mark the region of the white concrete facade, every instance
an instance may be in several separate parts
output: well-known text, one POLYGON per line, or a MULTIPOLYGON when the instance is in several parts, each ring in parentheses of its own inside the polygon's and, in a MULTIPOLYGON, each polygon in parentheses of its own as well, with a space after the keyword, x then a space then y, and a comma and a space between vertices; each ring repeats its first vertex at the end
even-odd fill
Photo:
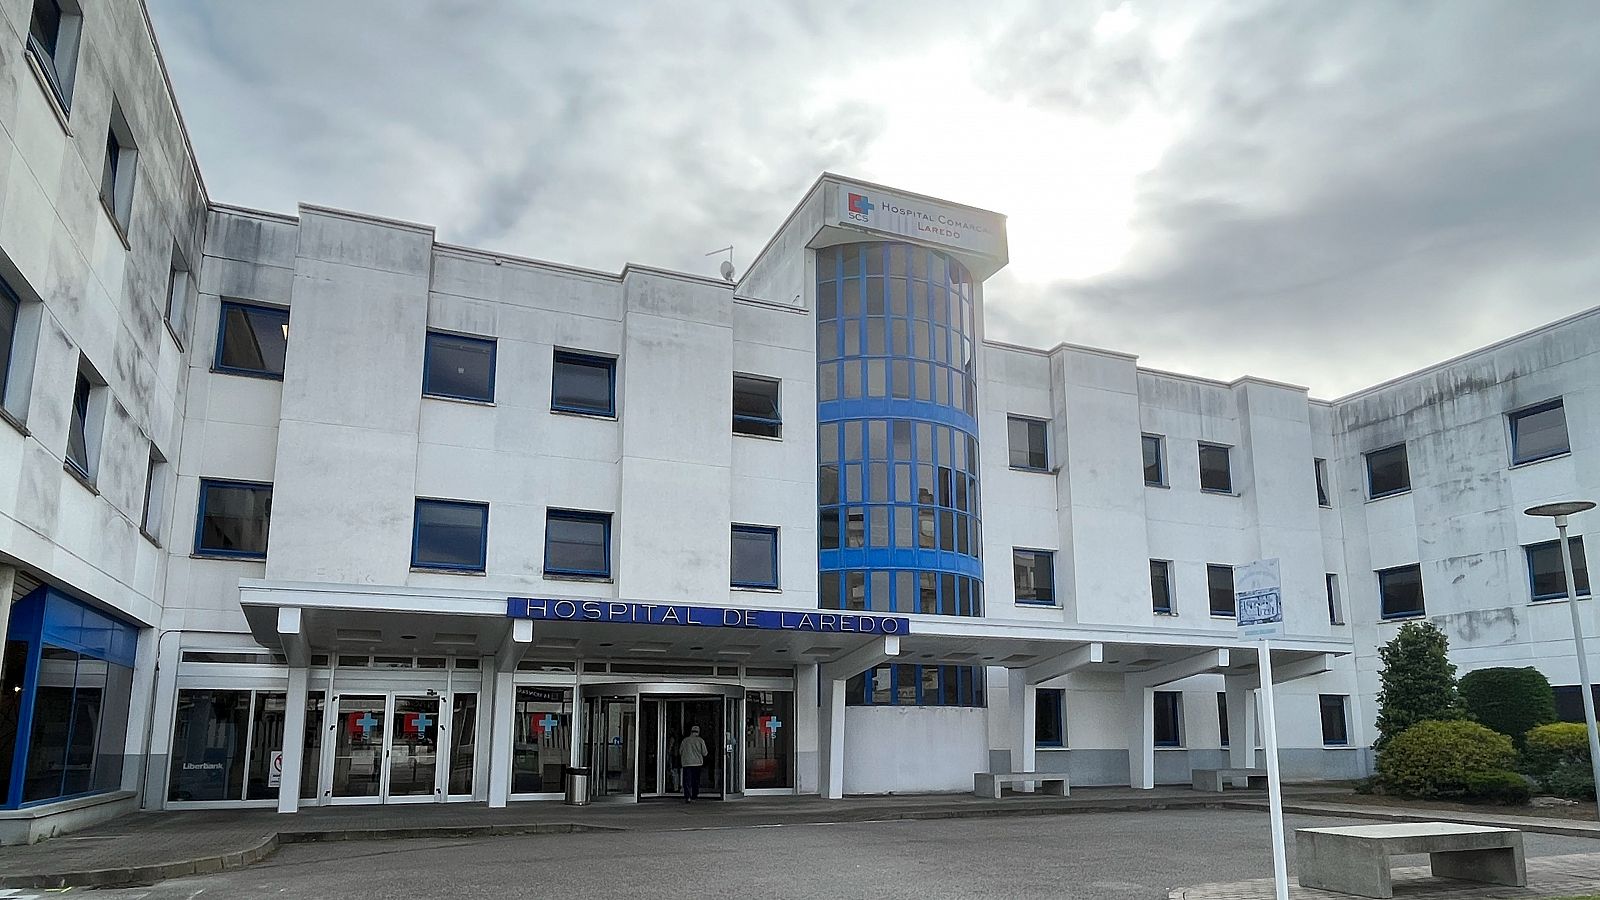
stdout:
POLYGON ((819 613, 817 252, 832 245, 895 242, 933 249, 973 271, 980 338, 984 279, 1005 264, 1004 222, 997 214, 824 174, 738 283, 632 265, 612 274, 443 244, 430 227, 302 204, 293 217, 220 205, 205 196, 147 25, 124 5, 85 1, 70 119, 25 58, 28 1, 0 3, 6 91, 0 97, 0 273, 22 298, 0 429, 0 563, 17 599, 45 584, 141 629, 122 783, 147 804, 264 803, 289 812, 308 802, 551 799, 548 759, 528 764, 531 696, 553 691, 568 735, 560 762, 590 764, 599 697, 632 697, 629 741, 644 748, 645 710, 714 697, 754 730, 756 695, 785 694, 793 709, 777 788, 757 789, 754 765, 724 789, 827 794, 970 790, 976 770, 1069 771, 1076 785, 1187 782, 1190 769, 1251 757, 1256 654, 1208 604, 1207 567, 1280 559, 1289 635, 1274 658, 1284 770, 1292 778, 1356 777, 1369 772, 1378 646, 1399 627, 1380 613, 1378 570, 1419 564, 1427 616, 1444 625, 1459 666, 1536 665, 1558 686, 1576 682, 1564 601, 1533 599, 1523 547, 1555 537, 1519 510, 1541 501, 1600 493, 1600 309, 1330 403, 1260 377, 1223 383, 1140 368, 1135 355, 1064 344, 1042 351, 979 340, 974 354, 981 483, 982 615, 956 616, 871 608, 909 623, 902 636, 510 619, 508 597, 819 613), (373 699, 391 730, 457 709, 440 735, 433 790, 401 795, 388 775, 366 795, 343 795, 336 782, 364 763, 334 746, 365 706, 330 712, 339 696, 373 699), (209 765, 173 745, 181 709, 207 691, 247 698, 235 767, 252 772, 216 797, 180 798, 172 773, 209 765), (888 663, 981 667, 984 703, 957 706, 853 705, 849 679, 888 663), (262 559, 210 552, 200 542, 202 480, 270 485, 270 540, 262 559), (418 498, 488 504, 484 565, 470 574, 413 564, 414 514, 418 498), (224 302, 289 311, 282 377, 246 377, 217 365, 224 302), (494 341, 492 402, 424 396, 425 345, 430 331, 494 341), (610 514, 609 571, 599 578, 544 571, 550 509, 610 514), (615 360, 613 412, 583 416, 552 408, 553 365, 564 351, 615 360), (95 200, 113 93, 141 150, 127 229, 95 200), (102 376, 97 475, 90 486, 63 467, 79 360, 102 376), (1509 413, 1561 399, 1569 451, 1513 466, 1509 413), (778 381, 782 437, 749 437, 730 430, 734 373, 778 381), (777 529, 777 587, 732 587, 730 530, 736 523, 777 529), (974 224, 982 242, 917 230, 841 213, 850 191, 974 224), (1053 604, 1016 603, 1010 571, 1013 547, 1054 553, 1053 604), (1411 489, 1369 500, 1363 454, 1405 442, 1411 489), (1008 417, 1045 422, 1048 462, 1039 472, 1008 465, 1008 417), (162 328, 165 286, 175 257, 194 281, 193 331, 162 328), (1039 692, 1060 690, 1066 730, 1059 748, 1035 745, 1039 692), (1228 447, 1230 491, 1200 490, 1199 445, 1228 447), (150 447, 159 451, 156 533, 140 536, 150 447), (1325 743, 1320 697, 1345 698, 1346 740, 1325 743), (1151 560, 1171 565, 1171 612, 1153 606, 1151 560), (1177 691, 1178 734, 1158 748, 1155 717, 1177 691), (1162 445, 1162 483, 1145 483, 1141 436, 1162 445), (475 736, 463 760, 445 763, 445 736, 475 736), (282 775, 256 783, 265 755, 282 752, 282 775), (1320 505, 1312 460, 1326 461, 1328 503, 1320 505), (1336 577, 1336 614, 1330 617, 1326 576, 1336 577))

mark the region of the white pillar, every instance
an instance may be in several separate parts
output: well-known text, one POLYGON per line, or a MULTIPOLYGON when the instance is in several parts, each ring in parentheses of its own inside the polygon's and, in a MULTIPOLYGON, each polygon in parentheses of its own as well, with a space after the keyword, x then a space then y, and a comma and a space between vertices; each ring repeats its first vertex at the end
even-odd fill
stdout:
POLYGON ((1255 761, 1255 734, 1256 702, 1253 688, 1254 679, 1246 675, 1224 678, 1229 742, 1229 766, 1237 768, 1253 768, 1255 761))
POLYGON ((282 749, 283 761, 278 790, 278 812, 283 813, 296 813, 298 809, 305 740, 306 712, 309 683, 309 666, 291 666, 288 671, 288 679, 282 749))
POLYGON ((821 775, 820 795, 827 799, 843 799, 843 785, 845 722, 845 679, 830 679, 822 684, 819 720, 820 728, 819 739, 821 755, 820 765, 821 775))
POLYGON ((795 746, 796 776, 796 785, 798 793, 809 794, 819 792, 820 772, 818 698, 818 667, 815 663, 796 666, 793 734, 795 746))
POLYGON ((493 712, 490 739, 489 791, 488 804, 490 808, 502 808, 507 805, 510 794, 515 701, 514 666, 504 670, 496 669, 493 677, 494 681, 492 703, 493 712))
POLYGON ((1154 721, 1153 688, 1130 682, 1125 686, 1125 711, 1127 718, 1126 728, 1131 788, 1150 789, 1154 787, 1154 721))
MULTIPOLYGON (((1027 669, 1007 669, 1008 684, 1007 688, 1011 737, 1011 769, 1015 772, 1036 772, 1036 749, 1035 736, 1037 687, 1029 682, 1027 669)), ((1033 791, 1034 783, 1023 783, 1016 787, 1023 791, 1033 791)))
POLYGON ((3 649, 6 644, 15 583, 16 570, 9 566, 0 566, 0 676, 4 675, 4 656, 3 649))

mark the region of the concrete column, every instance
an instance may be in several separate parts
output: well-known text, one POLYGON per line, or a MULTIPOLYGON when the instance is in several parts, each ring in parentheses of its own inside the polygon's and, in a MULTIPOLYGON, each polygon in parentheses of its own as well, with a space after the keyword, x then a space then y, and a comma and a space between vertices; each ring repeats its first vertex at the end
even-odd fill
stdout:
MULTIPOLYGON (((1015 772, 1036 772, 1036 749, 1035 736, 1037 687, 1029 682, 1027 669, 1007 669, 1008 684, 1007 688, 1011 737, 1011 770, 1015 772)), ((1034 786, 1032 782, 1017 785, 1017 790, 1032 791, 1034 786)))
POLYGON ((1255 694, 1255 679, 1243 676, 1224 678, 1229 736, 1229 767, 1254 768, 1255 758, 1254 736, 1256 711, 1255 694))
POLYGON ((820 794, 827 799, 843 799, 843 785, 845 722, 845 679, 830 679, 822 685, 821 707, 819 713, 820 727, 819 731, 821 783, 820 794))
MULTIPOLYGON (((141 809, 164 809, 170 775, 170 762, 176 701, 176 677, 181 653, 182 633, 172 629, 158 634, 154 639, 153 704, 149 711, 150 746, 146 750, 141 802, 141 809)), ((145 648, 141 639, 140 650, 145 648)))
POLYGON ((9 619, 12 607, 12 597, 14 592, 16 571, 12 566, 0 566, 0 679, 4 674, 4 656, 3 649, 6 643, 8 633, 9 619))
POLYGON ((489 791, 488 804, 490 808, 502 808, 507 805, 510 794, 515 700, 514 672, 515 666, 505 670, 496 669, 493 678, 493 711, 490 739, 489 791))
POLYGON ((474 763, 473 801, 487 801, 488 793, 490 749, 494 743, 493 718, 495 691, 495 679, 485 674, 493 671, 493 656, 484 656, 479 659, 480 684, 478 698, 477 739, 474 763))
POLYGON ((1131 788, 1152 789, 1154 784, 1154 727, 1153 688, 1130 682, 1125 686, 1125 712, 1127 717, 1126 730, 1131 788))
POLYGON ((818 793, 820 774, 819 762, 818 667, 815 663, 796 666, 795 683, 794 728, 796 779, 797 792, 805 794, 818 793))
POLYGON ((283 813, 295 813, 298 809, 304 750, 309 672, 309 666, 291 666, 288 671, 288 678, 282 748, 283 762, 278 791, 278 812, 283 813))

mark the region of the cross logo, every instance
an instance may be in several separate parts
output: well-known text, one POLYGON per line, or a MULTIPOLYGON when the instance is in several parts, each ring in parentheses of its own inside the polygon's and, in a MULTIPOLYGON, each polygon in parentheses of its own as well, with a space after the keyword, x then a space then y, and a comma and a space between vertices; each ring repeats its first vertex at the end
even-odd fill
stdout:
POLYGON ((352 724, 359 727, 361 729, 363 737, 370 735, 371 730, 377 726, 380 720, 373 716, 371 712, 367 711, 358 718, 352 718, 352 724))
POLYGON ((424 734, 429 726, 433 724, 433 719, 425 713, 412 713, 406 715, 404 722, 405 728, 408 732, 419 734, 424 734))
POLYGON ((558 720, 550 713, 545 713, 543 717, 531 719, 530 723, 534 736, 538 737, 553 733, 559 724, 558 720))
POLYGON ((759 716, 758 723, 760 728, 768 731, 770 737, 776 738, 778 730, 783 725, 777 716, 759 716))
POLYGON ((848 209, 851 214, 867 217, 876 206, 864 195, 853 193, 848 194, 848 209))

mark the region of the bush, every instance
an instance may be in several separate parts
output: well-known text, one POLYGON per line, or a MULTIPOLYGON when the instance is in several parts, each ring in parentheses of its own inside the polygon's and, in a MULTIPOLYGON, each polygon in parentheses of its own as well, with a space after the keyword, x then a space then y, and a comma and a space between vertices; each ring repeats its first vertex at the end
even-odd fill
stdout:
POLYGON ((1595 797, 1595 788, 1589 755, 1586 726, 1580 723, 1563 723, 1540 725, 1528 731, 1523 757, 1523 769, 1535 778, 1542 790, 1555 795, 1577 799, 1595 797))
POLYGON ((1390 740, 1419 722, 1462 719, 1466 715, 1460 700, 1454 665, 1448 659, 1448 638, 1430 622, 1410 622, 1402 626, 1391 641, 1378 649, 1382 665, 1378 695, 1377 736, 1373 746, 1381 752, 1390 740))
POLYGON ((1518 773, 1509 771, 1494 771, 1469 774, 1465 780, 1466 792, 1465 798, 1468 802, 1507 805, 1522 805, 1527 803, 1531 795, 1531 788, 1526 778, 1518 773))
POLYGON ((1397 735, 1379 752, 1376 765, 1378 778, 1386 791, 1399 795, 1426 799, 1467 797, 1470 793, 1469 782, 1470 777, 1507 771, 1513 767, 1516 757, 1510 738, 1476 723, 1457 720, 1422 722, 1397 735))
POLYGON ((1459 683, 1460 694, 1470 716, 1481 724, 1510 737, 1517 748, 1522 749, 1527 731, 1535 726, 1556 721, 1554 694, 1547 678, 1535 668, 1491 668, 1474 671, 1462 677, 1459 683))

